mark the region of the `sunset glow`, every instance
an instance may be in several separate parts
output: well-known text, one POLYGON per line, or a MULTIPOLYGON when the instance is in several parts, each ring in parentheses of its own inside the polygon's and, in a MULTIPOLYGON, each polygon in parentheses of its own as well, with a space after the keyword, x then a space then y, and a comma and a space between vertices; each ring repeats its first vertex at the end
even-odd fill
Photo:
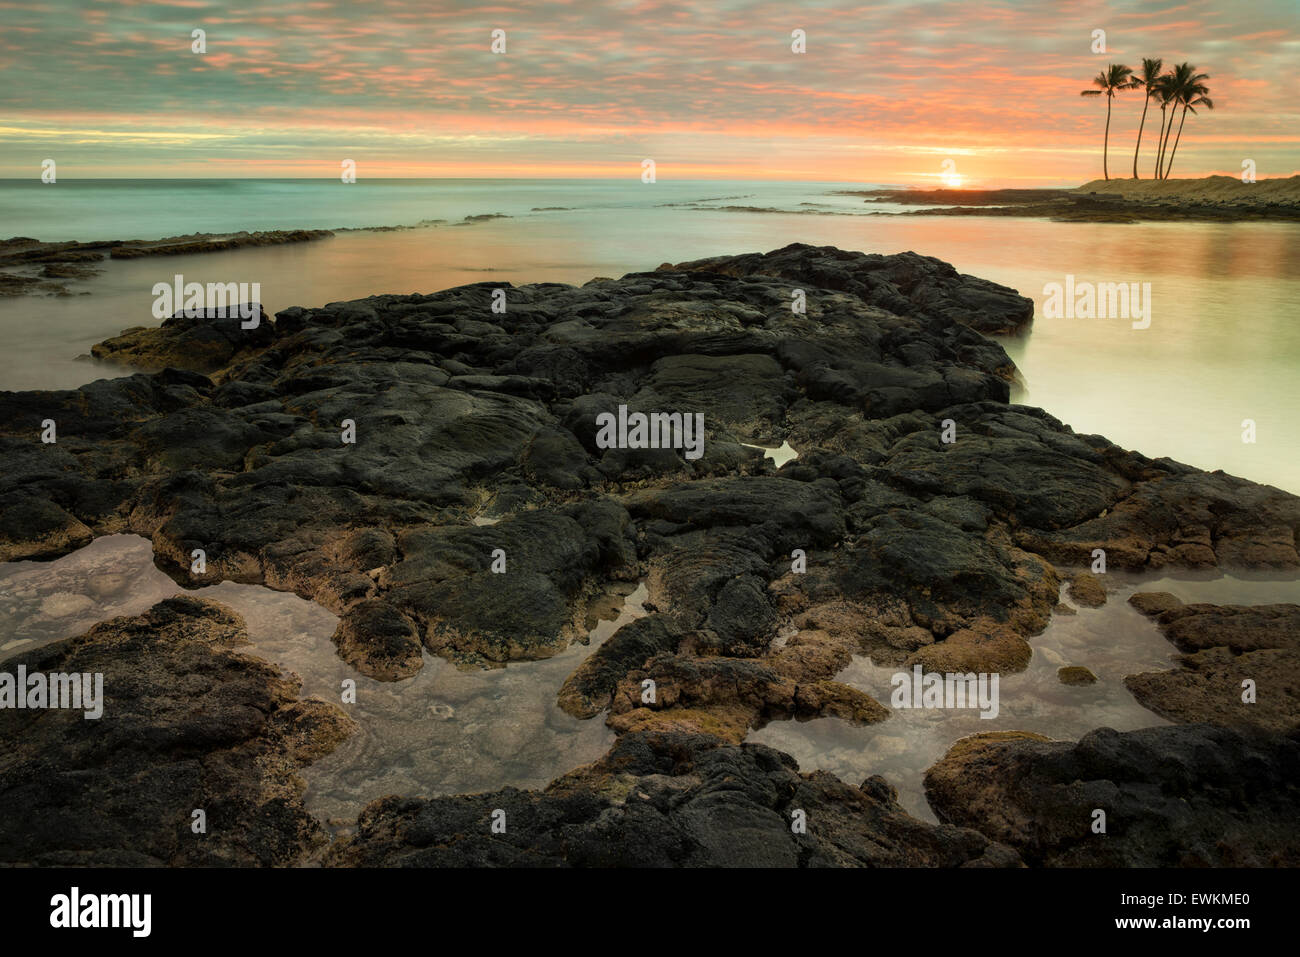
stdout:
MULTIPOLYGON (((53 154, 64 177, 331 177, 346 157, 370 177, 637 177, 642 159, 655 158, 660 179, 828 180, 966 186, 1075 184, 1099 176, 1105 104, 1077 94, 1108 61, 1138 65, 1144 55, 1191 61, 1211 75, 1217 110, 1190 121, 1179 149, 1179 175, 1236 174, 1246 156, 1256 161, 1261 176, 1290 176, 1300 168, 1296 89, 1267 80, 1297 62, 1296 7, 1288 0, 1229 6, 1204 0, 1161 4, 1114 2, 1084 8, 1034 0, 973 6, 954 0, 937 0, 906 11, 889 2, 850 10, 830 5, 792 7, 769 0, 699 4, 646 0, 595 4, 558 0, 466 10, 444 2, 296 0, 257 7, 204 2, 95 2, 86 11, 61 2, 3 0, 0 39, 0 177, 30 177, 53 154), (506 30, 506 53, 489 49, 493 29, 506 30), (206 31, 206 53, 190 50, 194 29, 206 31), (791 52, 795 29, 806 32, 807 53, 791 52), (1090 50, 1095 29, 1106 31, 1106 53, 1090 50)), ((1133 144, 1143 97, 1130 92, 1115 99, 1111 143, 1133 144)))

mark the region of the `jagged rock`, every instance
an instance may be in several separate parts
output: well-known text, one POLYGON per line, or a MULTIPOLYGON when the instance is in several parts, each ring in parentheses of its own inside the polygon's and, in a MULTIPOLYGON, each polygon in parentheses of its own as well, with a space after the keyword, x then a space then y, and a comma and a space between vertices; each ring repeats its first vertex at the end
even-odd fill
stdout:
POLYGON ((1300 743, 1277 734, 1249 735, 1204 725, 1151 728, 1121 733, 1105 728, 1088 733, 1077 744, 1018 733, 982 734, 962 739, 925 774, 926 795, 941 821, 974 829, 1017 850, 1030 866, 1172 867, 1295 866, 1300 863, 1300 833, 1294 825, 1300 810, 1300 743), (1105 833, 1093 833, 1094 810, 1105 811, 1105 833))
POLYGON ((411 676, 423 666, 422 647, 417 626, 409 617, 385 600, 372 598, 360 601, 347 609, 340 621, 333 639, 342 657, 362 673, 380 680, 395 680, 411 676))
POLYGON ((1180 668, 1126 676, 1125 684, 1141 704, 1164 717, 1177 722, 1205 722, 1244 729, 1261 728, 1283 732, 1300 729, 1300 605, 1222 606, 1207 604, 1184 604, 1166 593, 1136 593, 1129 602, 1156 621, 1162 633, 1184 653, 1176 658, 1180 668))
POLYGON ((1032 322, 1033 301, 1004 286, 956 272, 952 266, 940 260, 910 252, 890 256, 861 253, 797 243, 769 253, 716 257, 668 266, 660 266, 660 270, 712 272, 741 277, 770 276, 788 280, 793 283, 848 292, 868 303, 900 315, 942 318, 949 322, 960 322, 987 334, 1019 333, 1032 322))
POLYGON ((619 629, 567 679, 559 694, 559 705, 574 717, 591 718, 609 706, 615 689, 620 679, 631 671, 640 668, 650 659, 661 653, 670 653, 676 651, 684 632, 672 617, 661 614, 652 614, 630 622, 619 629))
MULTIPOLYGON (((834 680, 856 654, 893 666, 967 672, 1018 672, 1060 601, 1061 565, 1088 568, 1101 547, 1111 568, 1298 567, 1299 498, 1269 487, 1124 450, 1098 435, 1079 435, 1044 411, 1008 403, 1015 370, 1003 347, 980 333, 1024 328, 1030 300, 912 253, 883 258, 797 244, 764 256, 721 257, 574 287, 549 283, 509 286, 509 321, 490 311, 499 282, 286 310, 233 340, 206 324, 176 323, 130 336, 113 354, 170 367, 60 392, 0 393, 0 561, 61 556, 100 535, 130 531, 152 539, 157 564, 187 587, 231 579, 293 592, 338 614, 338 653, 361 672, 388 681, 412 675, 428 650, 468 667, 545 657, 586 636, 587 603, 616 584, 644 579, 652 618, 618 632, 566 681, 559 700, 572 715, 605 717, 626 740, 651 732, 736 742, 764 720, 829 716, 865 723, 889 714, 879 702, 834 680), (619 409, 704 415, 704 449, 601 447, 596 416, 619 409), (784 442, 800 454, 779 470, 754 446, 784 442), (807 312, 791 311, 791 288, 806 290, 807 312), (58 442, 40 442, 44 420, 56 420, 58 442), (644 681, 656 681, 657 700, 642 701, 644 681)), ((1235 677, 1243 658, 1258 675, 1264 726, 1293 720, 1296 704, 1263 677, 1291 674, 1285 647, 1197 649, 1206 673, 1235 677)), ((489 797, 381 805, 363 824, 364 843, 423 814, 478 814, 489 797)), ((711 844, 688 814, 658 833, 672 861, 747 859, 737 850, 711 844)), ((518 860, 523 835, 496 844, 457 839, 429 859, 518 860)), ((908 860, 907 853, 833 852, 774 842, 771 861, 908 860)), ((603 861, 624 851, 538 839, 537 860, 603 861)), ((607 810, 581 777, 564 785, 585 814, 607 810)), ((771 803, 735 812, 770 824, 771 803)), ((551 815, 552 797, 520 797, 551 815)), ((718 756, 759 752, 716 746, 718 756)))
POLYGON ((231 304, 222 309, 205 309, 194 313, 178 312, 157 327, 135 327, 92 347, 92 356, 149 371, 170 367, 208 374, 225 368, 237 359, 264 349, 275 339, 275 328, 259 303, 231 304), (243 326, 255 323, 250 329, 243 326))
MULTIPOLYGON (((1058 531, 1024 529, 1016 534, 1018 544, 1052 561, 1080 565, 1090 564, 1094 549, 1105 549, 1109 566, 1130 569, 1184 567, 1294 568, 1300 560, 1296 552, 1297 530, 1300 526, 1300 498, 1268 486, 1259 485, 1219 472, 1205 473, 1161 459, 1141 470, 1142 480, 1105 514, 1058 531)), ((1124 463, 1125 473, 1143 460, 1131 453, 1132 464, 1124 463)))
MULTIPOLYGON (((873 257, 797 245, 765 257, 738 257, 572 287, 549 284, 511 288, 511 324, 488 323, 493 282, 428 295, 382 296, 310 310, 291 308, 254 330, 236 330, 211 378, 179 370, 94 383, 73 392, 7 394, 0 446, 10 464, 1 484, 0 558, 53 557, 111 530, 151 536, 161 564, 186 585, 228 579, 288 588, 343 615, 339 641, 354 664, 393 677, 419 665, 411 647, 376 618, 346 614, 356 602, 382 600, 415 625, 427 647, 466 661, 549 655, 577 635, 584 595, 647 564, 669 611, 697 636, 694 652, 765 654, 777 605, 761 594, 769 584, 785 593, 785 607, 811 608, 809 590, 874 606, 900 596, 908 607, 895 628, 955 640, 945 649, 910 637, 911 651, 939 660, 985 655, 989 667, 1021 667, 1024 638, 1046 625, 1056 573, 1041 557, 1071 561, 1103 545, 1119 566, 1190 564, 1233 559, 1293 563, 1297 502, 1285 493, 1124 452, 1097 436, 1078 436, 1042 411, 1005 404, 1011 365, 1002 349, 965 325, 987 288, 921 256, 873 257), (706 414, 706 456, 693 462, 676 450, 597 449, 595 416, 602 411, 662 404, 698 404, 706 414), (508 518, 521 506, 561 521, 573 497, 627 507, 618 550, 591 539, 583 523, 552 539, 508 518), (340 538, 363 526, 406 544, 401 560, 336 553, 340 538), (778 475, 745 442, 783 434, 808 448, 778 475), (474 557, 436 575, 418 572, 420 550, 462 542, 474 557), (829 549, 798 583, 781 584, 773 563, 793 550, 829 549), (538 565, 516 553, 506 576, 486 577, 490 549, 528 554, 534 537, 558 558, 538 565), (790 277, 822 284, 807 315, 788 311, 790 277), (492 531, 465 527, 487 488, 499 491, 492 531), (45 417, 59 422, 58 446, 33 441, 45 417), (945 419, 958 423, 955 444, 938 440, 945 419), (206 553, 207 575, 190 572, 193 552, 206 553)), ((177 319, 141 337, 207 368, 211 323, 177 319)), ((1013 313, 1019 297, 1003 289, 998 300, 1013 313)))
POLYGON ((5 660, 3 671, 102 674, 102 717, 88 720, 82 710, 0 710, 0 858, 1 863, 53 866, 230 865, 283 865, 295 863, 327 843, 321 825, 304 810, 299 769, 332 750, 355 726, 337 706, 315 699, 299 699, 297 681, 283 678, 276 667, 237 652, 248 640, 243 620, 219 603, 179 595, 159 603, 143 615, 106 621, 80 636, 5 660), (193 810, 205 811, 207 833, 193 833, 193 810))
POLYGON ((729 747, 701 734, 625 734, 605 759, 570 773, 541 792, 506 789, 492 793, 425 800, 391 797, 374 802, 360 815, 357 834, 331 848, 327 863, 350 866, 768 866, 1019 866, 1016 853, 967 829, 925 824, 904 813, 891 787, 874 777, 857 789, 823 772, 801 775, 790 758, 760 745, 729 747), (493 813, 505 812, 505 831, 492 832, 493 813), (807 833, 794 832, 795 811, 803 812, 807 833))

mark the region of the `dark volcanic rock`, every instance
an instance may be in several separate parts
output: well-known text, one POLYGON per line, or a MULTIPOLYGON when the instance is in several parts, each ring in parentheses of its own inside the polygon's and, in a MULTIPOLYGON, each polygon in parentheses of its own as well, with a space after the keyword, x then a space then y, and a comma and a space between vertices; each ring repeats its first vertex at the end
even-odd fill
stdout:
POLYGON ((66 295, 69 291, 59 283, 40 280, 86 278, 99 272, 99 268, 89 264, 102 262, 105 258, 122 259, 195 254, 309 241, 330 237, 332 232, 325 230, 284 230, 209 234, 195 234, 152 240, 118 240, 83 242, 44 242, 26 237, 16 237, 0 241, 0 295, 19 295, 38 291, 66 295))
MULTIPOLYGON (((1094 549, 1105 549, 1109 566, 1125 568, 1206 567, 1225 565, 1247 568, 1294 568, 1297 564, 1297 530, 1300 526, 1300 498, 1220 472, 1208 474, 1161 459, 1142 469, 1141 480, 1095 517, 1058 530, 1026 529, 1017 533, 1017 543, 1051 560, 1078 565, 1090 564, 1094 549)), ((1130 463, 1108 462, 1126 473, 1142 459, 1132 454, 1130 463)))
POLYGON ((156 327, 135 327, 92 347, 92 356, 150 371, 171 367, 208 374, 225 368, 238 358, 263 350, 275 339, 275 329, 259 303, 232 304, 224 310, 210 309, 195 313, 179 312, 156 327))
POLYGON ((1275 734, 1248 735, 1203 725, 1152 728, 1122 733, 1104 728, 1088 733, 1076 745, 1013 732, 978 735, 960 740, 926 775, 926 796, 942 821, 979 830, 991 839, 1013 846, 1031 866, 1171 867, 1290 866, 1300 865, 1300 742, 1275 734), (1105 834, 1093 832, 1094 810, 1105 811, 1105 834))
MULTIPOLYGON (((419 665, 407 622, 429 649, 470 662, 550 655, 582 632, 583 602, 607 583, 649 573, 657 603, 691 632, 690 654, 766 655, 779 617, 817 615, 846 598, 875 622, 855 635, 812 628, 833 647, 813 671, 861 647, 909 650, 926 663, 1023 667, 1027 637, 1046 625, 1059 580, 1047 559, 1086 564, 1097 546, 1122 568, 1227 562, 1294 566, 1300 502, 1283 492, 1123 451, 1098 436, 1079 436, 1040 410, 1006 404, 1011 364, 1002 348, 979 334, 969 289, 985 287, 921 256, 873 257, 795 245, 765 257, 731 257, 576 287, 548 284, 508 288, 508 322, 490 311, 496 283, 287 311, 249 331, 184 318, 134 336, 136 359, 214 370, 211 378, 175 368, 62 392, 1 395, 0 558, 55 557, 107 532, 132 531, 151 537, 160 563, 185 585, 230 579, 292 590, 341 614, 338 642, 347 659, 375 676, 400 677, 419 665), (688 460, 681 449, 598 449, 596 416, 619 408, 705 415, 704 456, 688 460), (752 445, 785 437, 802 453, 777 475, 752 445), (789 311, 792 278, 813 292, 805 315, 789 311), (795 549, 809 556, 806 576, 781 571, 795 549), (375 552, 347 547, 356 534, 387 543, 375 552), (38 441, 45 419, 58 423, 57 445, 38 441), (470 526, 488 503, 498 525, 470 526), (505 574, 491 571, 494 554, 505 554, 505 574), (190 571, 200 549, 207 572, 190 571), (949 422, 957 441, 940 440, 949 422)), ((1019 298, 1005 289, 996 294, 1012 312, 1019 298)))
POLYGON ((588 718, 593 717, 609 706, 616 686, 627 673, 644 665, 647 660, 661 653, 675 652, 684 633, 671 616, 653 614, 629 623, 618 630, 595 651, 566 681, 559 694, 559 704, 567 712, 577 717, 588 718))
MULTIPOLYGON (((722 798, 726 775, 776 774, 780 788, 858 820, 884 799, 881 785, 843 790, 824 776, 801 777, 766 751, 733 747, 765 720, 834 716, 858 724, 888 719, 884 705, 834 679, 857 654, 891 666, 965 672, 1018 672, 1058 604, 1062 577, 1053 562, 1088 568, 1100 547, 1112 568, 1297 567, 1300 499, 1279 490, 1124 450, 1097 435, 1080 435, 1042 410, 1008 404, 1014 367, 1003 348, 980 332, 1024 328, 1030 300, 912 253, 883 257, 796 245, 762 256, 722 257, 583 285, 478 283, 428 295, 390 295, 281 312, 244 339, 210 323, 181 321, 126 336, 113 356, 169 368, 59 392, 0 393, 0 561, 61 556, 106 533, 133 532, 151 538, 157 563, 184 586, 234 580, 295 592, 339 614, 338 652, 360 672, 387 681, 411 676, 428 650, 468 667, 547 657, 586 636, 588 604, 629 582, 645 581, 649 618, 620 630, 565 682, 559 701, 570 714, 603 719, 644 753, 626 773, 604 765, 541 794, 505 792, 529 825, 501 840, 459 838, 499 796, 380 803, 342 860, 609 861, 624 859, 641 827, 667 862, 956 862, 980 860, 984 845, 909 851, 869 830, 806 842, 790 836, 785 797, 722 798), (678 446, 602 448, 597 416, 619 409, 704 417, 702 455, 678 446), (800 455, 778 471, 758 448, 787 441, 800 455), (653 819, 626 795, 633 782, 665 802, 653 819), (792 312, 791 289, 805 289, 807 311, 792 312), (651 757, 651 737, 681 758, 651 757), (46 419, 57 424, 57 443, 40 441, 46 419), (507 313, 491 311, 496 289, 506 290, 507 313), (770 843, 741 848, 738 833, 770 843)), ((1206 646, 1203 672, 1239 678, 1237 656, 1254 660, 1264 727, 1290 727, 1296 703, 1270 682, 1293 649, 1206 646)))
POLYGON ((341 656, 364 674, 382 680, 395 680, 412 675, 423 666, 422 647, 417 626, 409 617, 383 599, 367 598, 349 607, 340 620, 334 639, 341 656))
POLYGON ((385 798, 370 805, 361 815, 357 834, 331 849, 329 863, 356 866, 615 866, 638 867, 691 866, 793 867, 798 866, 1018 866, 1016 853, 967 829, 929 825, 911 818, 898 806, 893 790, 879 778, 871 778, 856 789, 823 772, 801 776, 790 758, 763 746, 725 747, 704 735, 630 735, 623 736, 606 758, 559 779, 542 792, 507 789, 493 793, 428 800, 385 798), (504 831, 493 832, 493 813, 504 812, 504 831), (796 811, 802 811, 807 833, 795 833, 796 811))
POLYGON ((1169 594, 1136 593, 1129 602, 1156 621, 1163 634, 1184 653, 1176 659, 1181 667, 1170 671, 1142 673, 1125 677, 1125 684, 1140 703, 1164 717, 1177 722, 1206 722, 1245 729, 1260 728, 1287 733, 1300 729, 1300 606, 1284 604, 1259 606, 1185 605, 1169 594))
POLYGON ((1032 322, 1033 302, 1007 287, 959 273, 947 262, 909 252, 892 255, 868 254, 796 243, 768 253, 718 257, 659 267, 676 271, 716 272, 732 276, 774 277, 817 288, 840 290, 898 315, 941 318, 947 322, 959 322, 987 334, 1019 333, 1032 322))
POLYGON ((280 865, 294 863, 326 843, 322 827, 304 810, 298 769, 332 750, 354 727, 338 707, 316 699, 298 699, 298 682, 282 679, 277 668, 235 650, 248 639, 240 617, 215 602, 180 596, 159 603, 144 615, 106 621, 83 635, 4 661, 4 671, 13 675, 21 664, 31 673, 102 673, 102 717, 87 720, 83 710, 0 710, 0 863, 93 866, 188 865, 280 865), (193 810, 205 811, 207 833, 192 832, 193 810))

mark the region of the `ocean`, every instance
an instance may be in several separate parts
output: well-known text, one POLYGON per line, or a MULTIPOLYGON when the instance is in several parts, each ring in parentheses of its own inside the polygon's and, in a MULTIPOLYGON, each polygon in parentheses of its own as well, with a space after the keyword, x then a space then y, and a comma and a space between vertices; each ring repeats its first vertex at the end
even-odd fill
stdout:
POLYGON ((909 250, 947 260, 959 270, 1011 286, 1036 301, 1036 319, 1027 336, 1002 340, 1024 380, 1013 400, 1042 407, 1080 432, 1102 434, 1127 447, 1300 492, 1300 328, 1293 305, 1300 300, 1300 225, 1288 223, 1072 223, 990 216, 897 216, 900 205, 867 203, 843 191, 876 188, 882 184, 551 180, 360 180, 353 185, 329 180, 122 180, 0 181, 0 238, 27 236, 43 240, 151 239, 202 232, 306 228, 349 229, 323 241, 209 254, 107 262, 101 276, 70 284, 73 296, 0 298, 0 390, 68 388, 127 371, 82 359, 94 344, 131 326, 152 325, 152 286, 181 273, 187 281, 259 283, 267 312, 385 293, 427 292, 478 281, 576 283, 706 256, 768 250, 797 241, 881 253, 909 250), (1150 284, 1150 325, 1139 329, 1127 318, 1054 318, 1043 311, 1049 285, 1073 282, 1150 284))

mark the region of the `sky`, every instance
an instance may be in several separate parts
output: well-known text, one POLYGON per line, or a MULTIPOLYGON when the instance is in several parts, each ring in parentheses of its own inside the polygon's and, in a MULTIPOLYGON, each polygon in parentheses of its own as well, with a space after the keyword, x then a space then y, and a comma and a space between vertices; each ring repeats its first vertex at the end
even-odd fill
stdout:
MULTIPOLYGON (((658 179, 773 179, 978 186, 1075 185, 1101 176, 1106 100, 1078 95, 1111 61, 1138 67, 1144 55, 1191 62, 1208 75, 1215 110, 1187 116, 1174 175, 1240 174, 1244 160, 1254 160, 1259 178, 1300 174, 1300 0, 1055 2, 1036 0, 838 3, 779 0, 530 0, 524 4, 389 0, 277 0, 273 2, 0 0, 0 177, 39 177, 42 160, 55 159, 59 177, 338 177, 343 159, 355 160, 358 177, 640 177, 643 159, 654 159, 658 179), (492 31, 504 30, 505 53, 492 52, 492 31), (806 53, 792 51, 794 30, 804 30, 806 53), (193 52, 195 29, 203 29, 207 52, 193 52), (1105 30, 1105 53, 1093 52, 1095 30, 1105 30)), ((1111 175, 1131 175, 1143 93, 1117 95, 1110 130, 1111 175)), ((1149 178, 1154 155, 1146 152, 1159 111, 1149 113, 1140 174, 1149 178)))

